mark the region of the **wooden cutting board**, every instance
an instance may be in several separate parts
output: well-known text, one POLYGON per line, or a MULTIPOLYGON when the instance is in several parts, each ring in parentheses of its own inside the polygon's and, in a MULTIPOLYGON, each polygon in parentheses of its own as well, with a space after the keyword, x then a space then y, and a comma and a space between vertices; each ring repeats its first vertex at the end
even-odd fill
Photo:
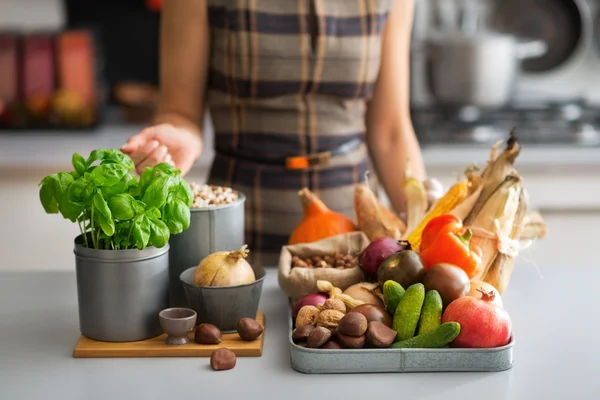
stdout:
MULTIPOLYGON (((226 347, 233 351, 239 357, 261 357, 264 341, 264 333, 254 341, 243 341, 237 333, 224 334, 221 343, 217 345, 207 345, 197 344, 194 340, 194 333, 189 333, 190 343, 178 346, 170 346, 165 343, 166 334, 145 341, 117 343, 94 341, 81 335, 73 351, 73 358, 112 358, 165 357, 210 357, 213 351, 219 348, 226 347)), ((256 319, 266 330, 264 313, 258 312, 256 319)))

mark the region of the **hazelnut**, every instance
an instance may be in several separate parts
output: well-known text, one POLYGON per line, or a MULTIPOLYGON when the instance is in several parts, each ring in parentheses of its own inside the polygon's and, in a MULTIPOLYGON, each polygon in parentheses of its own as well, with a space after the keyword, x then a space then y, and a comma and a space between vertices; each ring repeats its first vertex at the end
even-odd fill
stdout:
POLYGON ((329 340, 320 348, 325 349, 342 349, 342 346, 335 340, 329 340))
POLYGON ((324 327, 317 327, 308 335, 307 342, 309 348, 319 348, 325 344, 332 336, 332 332, 328 329, 324 327))
POLYGON ((339 299, 335 298, 328 298, 320 307, 321 311, 329 309, 339 311, 345 314, 346 312, 346 307, 343 301, 339 299))
POLYGON ((355 312, 348 312, 340 321, 337 328, 338 333, 341 333, 345 335, 357 337, 364 335, 367 329, 368 323, 367 318, 363 314, 355 312))
POLYGON ((317 326, 325 327, 333 332, 336 331, 339 321, 344 317, 344 313, 336 310, 328 309, 320 312, 317 319, 317 326))
POLYGON ((195 341, 200 344, 219 344, 222 338, 222 334, 220 330, 215 326, 211 324, 207 323, 202 323, 196 328, 195 335, 195 341))
POLYGON ((316 325, 320 312, 318 308, 314 306, 309 305, 301 307, 296 318, 296 327, 307 325, 316 325))
POLYGON ((374 347, 382 348, 386 348, 390 347, 396 338, 397 332, 387 326, 383 323, 378 321, 373 321, 368 323, 368 328, 366 332, 366 339, 369 344, 374 347))
POLYGON ((338 340, 342 346, 342 347, 350 349, 359 349, 364 347, 366 339, 364 335, 359 337, 345 335, 338 332, 337 337, 338 340))
POLYGON ((297 343, 306 340, 311 332, 315 329, 315 327, 311 325, 305 325, 294 329, 294 330, 292 334, 292 339, 297 343))
POLYGON ((256 340, 263 332, 264 330, 263 326, 253 319, 249 318, 243 318, 238 321, 237 327, 237 331, 239 335, 243 340, 250 341, 256 340))
POLYGON ((210 360, 211 365, 214 370, 228 370, 234 368, 236 364, 236 356, 234 352, 227 348, 219 348, 212 353, 210 360))

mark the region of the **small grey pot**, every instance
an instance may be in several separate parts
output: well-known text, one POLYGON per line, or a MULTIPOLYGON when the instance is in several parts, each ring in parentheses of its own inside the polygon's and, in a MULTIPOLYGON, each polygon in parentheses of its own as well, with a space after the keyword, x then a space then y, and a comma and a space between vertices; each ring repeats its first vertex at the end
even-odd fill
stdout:
POLYGON ((217 287, 198 286, 193 283, 194 266, 184 271, 180 277, 185 289, 188 307, 197 312, 196 324, 207 323, 213 324, 224 333, 231 333, 236 332, 239 320, 245 317, 255 319, 257 314, 266 272, 263 268, 254 268, 256 281, 249 283, 235 286, 217 287))
POLYGON ((170 283, 169 298, 170 307, 186 307, 187 303, 185 293, 180 280, 181 273, 191 266, 198 265, 202 259, 215 252, 222 251, 231 251, 240 249, 245 243, 244 225, 245 217, 245 204, 246 196, 239 191, 239 197, 234 203, 207 208, 191 208, 191 214, 190 227, 183 232, 170 237, 169 266, 170 283))
POLYGON ((80 328, 81 334, 93 340, 108 342, 122 342, 139 341, 158 336, 163 333, 158 316, 159 312, 168 307, 168 289, 169 285, 168 262, 169 244, 162 248, 148 247, 143 250, 102 250, 83 247, 83 236, 79 235, 75 240, 76 273, 80 328))

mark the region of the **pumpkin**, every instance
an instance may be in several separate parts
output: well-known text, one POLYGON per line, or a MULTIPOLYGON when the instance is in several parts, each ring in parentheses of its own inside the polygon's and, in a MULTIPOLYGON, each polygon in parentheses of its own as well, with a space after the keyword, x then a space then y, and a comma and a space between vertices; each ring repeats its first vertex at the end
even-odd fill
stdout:
POLYGON ((296 226, 291 235, 288 244, 309 243, 318 241, 323 239, 341 234, 353 232, 358 230, 353 221, 344 215, 331 210, 313 193, 307 188, 302 188, 298 193, 304 212, 303 220, 296 226))

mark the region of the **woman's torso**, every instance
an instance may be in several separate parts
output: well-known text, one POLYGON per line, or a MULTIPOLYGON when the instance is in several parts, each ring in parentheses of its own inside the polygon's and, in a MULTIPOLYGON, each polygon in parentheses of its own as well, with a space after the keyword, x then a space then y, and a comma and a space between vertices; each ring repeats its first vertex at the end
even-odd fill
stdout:
POLYGON ((334 210, 353 216, 352 189, 354 183, 361 182, 369 166, 367 151, 363 145, 342 156, 333 158, 328 165, 300 170, 289 170, 283 167, 245 161, 230 154, 269 158, 312 154, 333 149, 354 139, 363 139, 365 132, 365 109, 379 71, 382 33, 392 0, 208 0, 211 38, 211 54, 207 92, 207 100, 215 135, 216 154, 209 181, 239 188, 247 193, 247 232, 249 245, 277 254, 284 240, 301 218, 302 211, 296 194, 303 186, 313 190, 334 210))

